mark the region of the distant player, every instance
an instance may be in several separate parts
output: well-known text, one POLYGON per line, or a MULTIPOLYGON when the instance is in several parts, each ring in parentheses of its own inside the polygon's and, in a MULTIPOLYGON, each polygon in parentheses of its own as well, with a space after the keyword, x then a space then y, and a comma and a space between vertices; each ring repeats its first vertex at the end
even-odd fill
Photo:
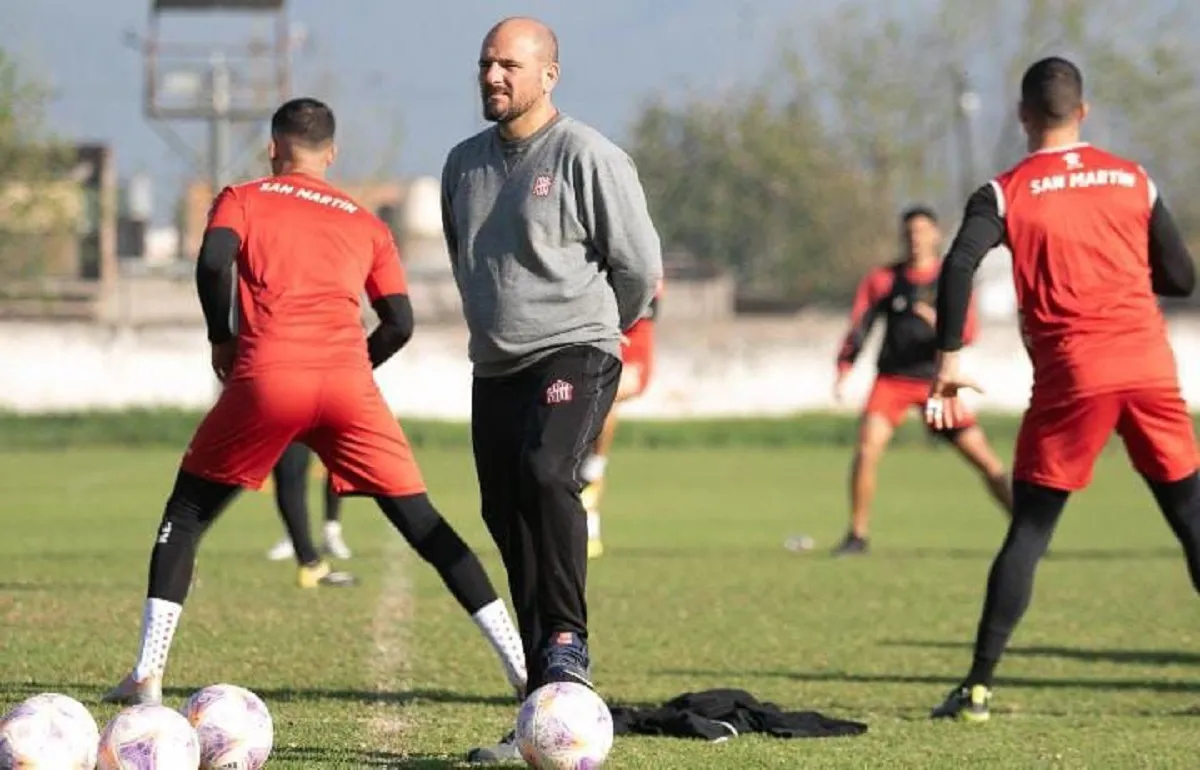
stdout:
MULTIPOLYGON (((201 537, 242 487, 259 488, 291 443, 304 442, 322 458, 339 493, 369 495, 422 558, 435 567, 455 599, 468 611, 503 661, 509 682, 519 694, 525 685, 523 648, 510 617, 474 553, 434 508, 409 445, 378 389, 372 370, 396 353, 412 336, 413 318, 403 269, 391 234, 382 222, 324 179, 335 156, 333 112, 319 100, 295 99, 281 106, 272 118, 269 148, 272 177, 224 189, 215 201, 198 258, 196 281, 212 347, 212 366, 225 387, 186 450, 152 550, 139 653, 134 669, 105 699, 111 702, 160 702, 163 672, 193 573, 201 537), (368 339, 360 322, 360 297, 365 291, 381 322, 368 339)), ((333 570, 321 561, 300 566, 311 582, 321 583, 333 570)))
MULTIPOLYGON (((906 253, 904 260, 872 270, 858 287, 851 314, 851 325, 838 355, 834 397, 842 401, 843 387, 875 322, 882 318, 886 325, 877 363, 877 375, 860 420, 858 441, 851 468, 850 491, 851 503, 850 530, 834 551, 834 555, 856 555, 868 552, 870 511, 875 494, 878 468, 883 452, 910 409, 919 409, 924 405, 935 364, 935 299, 940 262, 941 233, 934 210, 918 205, 905 211, 900 218, 906 253)), ((982 429, 969 416, 953 427, 937 431, 980 473, 993 497, 1007 510, 1011 509, 1010 485, 1003 463, 989 444, 982 429)), ((969 311, 965 339, 969 343, 974 336, 977 323, 973 309, 969 311)))
POLYGON ((613 408, 609 413, 589 456, 581 468, 581 477, 585 484, 580 496, 586 511, 588 527, 588 558, 597 558, 603 554, 600 526, 600 503, 603 494, 608 458, 615 436, 618 419, 616 405, 635 398, 643 394, 648 386, 653 372, 655 336, 655 327, 662 291, 661 284, 647 311, 624 335, 620 348, 623 366, 613 408))
POLYGON ((943 267, 938 319, 940 360, 926 409, 926 420, 937 429, 955 426, 961 413, 959 390, 978 387, 960 372, 959 356, 973 276, 985 253, 1003 241, 1010 247, 1021 328, 1035 371, 1032 395, 1018 435, 1013 473, 1015 506, 1009 531, 991 569, 970 672, 931 716, 987 720, 993 673, 1013 631, 1030 602, 1035 572, 1070 494, 1089 485, 1095 461, 1114 432, 1121 436, 1132 464, 1145 479, 1159 507, 1183 547, 1193 584, 1200 592, 1200 477, 1192 417, 1181 394, 1176 364, 1156 296, 1189 296, 1195 285, 1194 265, 1168 210, 1145 171, 1137 164, 1080 141, 1080 125, 1087 113, 1081 72, 1069 61, 1054 56, 1032 64, 1022 79, 1019 111, 1030 155, 974 193, 968 202, 963 223, 943 267))
MULTIPOLYGON (((308 483, 312 452, 302 444, 296 443, 290 446, 273 471, 273 485, 277 506, 287 534, 267 552, 268 560, 279 561, 296 557, 303 563, 307 554, 315 553, 309 522, 308 495, 308 483)), ((324 517, 321 551, 330 557, 346 560, 353 556, 344 539, 341 522, 342 500, 334 488, 332 477, 327 471, 324 475, 324 517)))

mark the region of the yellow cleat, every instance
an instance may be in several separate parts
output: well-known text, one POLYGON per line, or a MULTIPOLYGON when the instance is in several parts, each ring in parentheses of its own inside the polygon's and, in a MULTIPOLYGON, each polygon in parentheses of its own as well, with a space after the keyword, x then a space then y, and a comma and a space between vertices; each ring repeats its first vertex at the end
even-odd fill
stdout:
POLYGON ((297 581, 299 587, 305 589, 313 589, 321 586, 340 587, 352 586, 357 584, 356 578, 348 572, 336 571, 326 562, 322 561, 314 565, 299 567, 297 581))
POLYGON ((972 686, 963 685, 951 692, 943 703, 931 711, 931 717, 935 719, 955 719, 967 722, 979 723, 988 721, 990 717, 990 703, 992 696, 990 689, 983 685, 976 684, 972 686))
POLYGON ((597 538, 588 539, 587 555, 589 559, 599 558, 604 552, 602 541, 597 538))
POLYGON ((584 508, 587 511, 591 511, 596 510, 599 496, 599 489, 597 484, 593 483, 589 483, 581 490, 580 498, 584 508))

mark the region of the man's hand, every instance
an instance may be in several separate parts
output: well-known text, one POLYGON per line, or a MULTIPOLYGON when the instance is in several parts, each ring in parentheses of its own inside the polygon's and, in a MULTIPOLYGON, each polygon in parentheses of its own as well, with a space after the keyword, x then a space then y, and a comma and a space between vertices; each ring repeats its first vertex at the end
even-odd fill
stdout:
POLYGON ((968 389, 981 393, 984 389, 975 381, 960 372, 959 351, 949 352, 943 351, 938 354, 935 372, 925 410, 925 419, 927 424, 936 430, 952 428, 964 419, 967 410, 959 397, 961 390, 968 389))
POLYGON ((836 403, 843 403, 844 397, 845 383, 849 376, 850 370, 843 370, 839 369, 835 377, 833 388, 833 397, 836 403))
POLYGON ((914 304, 912 308, 913 313, 930 326, 936 328, 936 311, 933 306, 922 300, 918 300, 914 304))
POLYGON ((235 339, 224 343, 212 344, 211 361, 214 373, 220 382, 225 383, 232 371, 237 352, 237 343, 235 339))

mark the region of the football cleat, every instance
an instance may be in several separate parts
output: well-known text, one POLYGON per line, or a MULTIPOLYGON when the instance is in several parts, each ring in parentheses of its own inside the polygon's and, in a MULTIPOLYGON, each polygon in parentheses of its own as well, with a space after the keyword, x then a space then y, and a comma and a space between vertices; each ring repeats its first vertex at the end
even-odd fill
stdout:
POLYGON ((269 560, 274 561, 281 561, 293 558, 295 554, 294 547, 289 537, 284 537, 268 550, 266 555, 269 560))
POLYGON ((589 688, 593 688, 590 671, 590 658, 586 643, 577 634, 569 632, 560 632, 555 634, 547 646, 541 650, 543 674, 541 684, 556 682, 569 682, 583 685, 589 688))
POLYGON ((957 719, 969 722, 984 722, 990 718, 990 710, 991 690, 983 685, 976 684, 972 686, 962 685, 951 692, 943 703, 931 711, 931 718, 938 719, 957 719))
POLYGON ((869 542, 867 538, 848 533, 838 546, 834 548, 831 555, 837 557, 860 555, 865 555, 869 553, 869 542))
POLYGON ((341 571, 335 571, 327 562, 323 561, 313 565, 299 567, 298 572, 297 583, 300 588, 311 589, 323 586, 336 587, 344 587, 356 585, 358 580, 350 573, 341 571))
POLYGON ((141 680, 136 679, 132 671, 114 688, 102 697, 102 702, 123 705, 160 705, 162 700, 162 677, 158 675, 153 675, 141 680))
POLYGON ((495 764, 519 762, 524 762, 517 745, 515 731, 507 734, 498 743, 488 746, 474 748, 466 755, 466 763, 471 764, 495 764))
POLYGON ((340 523, 334 522, 327 522, 324 527, 322 548, 325 554, 337 559, 346 560, 352 558, 352 552, 347 546, 343 537, 340 523))

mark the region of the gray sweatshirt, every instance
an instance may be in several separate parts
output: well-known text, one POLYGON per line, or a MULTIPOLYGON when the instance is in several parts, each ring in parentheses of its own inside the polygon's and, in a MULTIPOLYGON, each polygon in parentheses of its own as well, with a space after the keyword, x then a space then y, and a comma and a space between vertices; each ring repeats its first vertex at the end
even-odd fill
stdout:
POLYGON ((450 151, 442 173, 443 228, 469 331, 469 354, 477 377, 491 377, 515 372, 567 346, 589 344, 618 356, 620 335, 645 312, 662 277, 661 247, 635 167, 628 155, 594 129, 562 115, 530 137, 516 142, 504 141, 492 127, 458 144, 450 151))

